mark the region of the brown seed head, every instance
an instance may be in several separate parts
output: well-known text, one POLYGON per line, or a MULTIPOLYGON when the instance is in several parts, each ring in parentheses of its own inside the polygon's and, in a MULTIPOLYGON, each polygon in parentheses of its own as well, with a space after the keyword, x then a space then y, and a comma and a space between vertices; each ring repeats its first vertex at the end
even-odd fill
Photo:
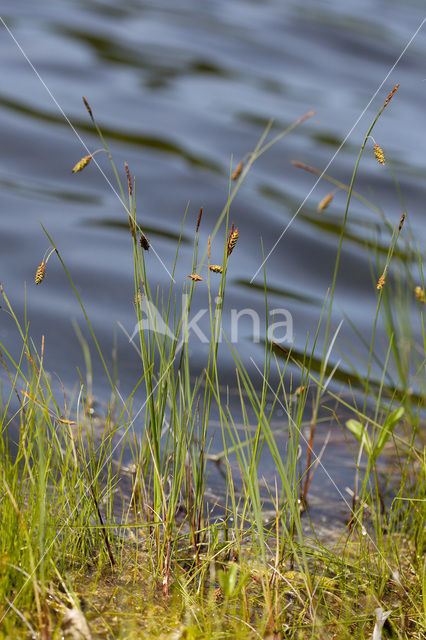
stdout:
POLYGON ((72 172, 74 174, 81 171, 88 165, 92 158, 92 155, 88 155, 84 157, 73 167, 72 172))
POLYGON ((416 299, 424 304, 426 304, 425 292, 423 288, 419 286, 416 286, 414 292, 416 299))
POLYGON ((124 163, 125 167, 128 184, 128 189, 130 198, 132 197, 133 189, 131 177, 129 169, 127 162, 124 163))
POLYGON ((201 281, 203 281, 203 278, 197 274, 193 273, 191 275, 190 273, 187 277, 192 279, 192 280, 196 282, 201 281))
POLYGON ((200 208, 197 221, 196 228, 196 233, 198 233, 201 221, 203 211, 203 207, 200 207, 200 208))
POLYGON ((245 164, 241 161, 237 166, 235 170, 232 175, 232 179, 233 181, 237 180, 240 175, 244 165, 245 164))
POLYGON ((223 270, 222 266, 218 265, 210 265, 209 268, 212 272, 217 273, 222 273, 223 271, 223 270))
POLYGON ((292 165, 305 170, 307 171, 315 174, 319 176, 320 172, 314 168, 304 163, 303 163, 296 161, 291 161, 291 163, 292 165))
POLYGON ((232 224, 228 239, 227 249, 227 253, 228 257, 229 257, 233 250, 236 244, 239 237, 239 231, 237 227, 234 231, 234 225, 232 224))
POLYGON ((334 192, 327 194, 320 202, 317 207, 317 211, 320 212, 327 208, 334 196, 334 192))
POLYGON ((385 276, 383 274, 379 279, 376 286, 377 290, 381 290, 385 284, 386 282, 385 276))
POLYGON ((94 121, 94 117, 90 106, 88 102, 84 96, 82 98, 86 108, 88 112, 90 117, 91 117, 92 121, 94 121))
POLYGON ((386 107, 398 89, 400 85, 398 82, 390 92, 387 97, 385 102, 383 106, 383 110, 386 107))
POLYGON ((43 280, 45 276, 46 270, 46 263, 42 262, 38 267, 36 271, 35 278, 35 284, 40 284, 43 280))
POLYGON ((380 164, 384 165, 386 161, 383 150, 379 145, 375 144, 374 147, 374 155, 376 159, 380 164))
POLYGON ((311 117, 315 114, 315 111, 313 109, 306 114, 297 120, 295 124, 296 125, 303 123, 305 120, 311 117))
POLYGON ((140 240, 140 244, 143 249, 147 251, 148 251, 150 247, 150 243, 148 238, 144 235, 146 234, 141 233, 140 240))
POLYGON ((407 213, 403 212, 401 217, 399 225, 399 229, 397 230, 401 231, 402 227, 403 226, 406 215, 406 214, 407 213))
POLYGON ((234 231, 234 223, 232 223, 230 228, 228 236, 227 245, 229 244, 229 240, 231 236, 234 231))

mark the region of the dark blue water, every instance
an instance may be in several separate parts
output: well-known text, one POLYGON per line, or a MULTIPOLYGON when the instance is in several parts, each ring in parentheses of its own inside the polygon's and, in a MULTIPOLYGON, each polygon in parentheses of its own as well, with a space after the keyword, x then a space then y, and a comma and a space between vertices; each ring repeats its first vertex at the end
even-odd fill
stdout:
MULTIPOLYGON (((54 254, 50 260, 46 280, 38 288, 33 284, 34 272, 49 244, 39 223, 43 223, 58 246, 77 287, 109 364, 116 334, 119 383, 124 394, 133 386, 141 366, 118 322, 132 333, 134 322, 131 243, 125 213, 117 197, 93 162, 82 174, 70 175, 71 168, 86 152, 101 147, 80 97, 87 96, 120 170, 126 160, 136 178, 138 218, 154 246, 147 259, 151 287, 168 287, 181 220, 189 207, 176 278, 179 291, 191 269, 192 242, 199 206, 204 208, 199 247, 203 251, 227 198, 230 168, 254 148, 270 118, 274 120, 271 137, 314 108, 316 113, 256 161, 231 207, 230 218, 241 230, 230 268, 223 329, 229 334, 231 309, 251 308, 264 318, 263 274, 261 268, 263 250, 267 256, 300 205, 304 205, 266 262, 270 308, 284 308, 292 314, 295 351, 304 352, 307 333, 312 344, 326 291, 330 285, 346 197, 340 190, 326 211, 317 214, 317 203, 333 188, 322 180, 308 197, 317 177, 292 166, 292 159, 323 170, 334 156, 328 173, 347 184, 365 131, 391 89, 398 81, 401 86, 372 133, 391 160, 405 202, 399 202, 389 165, 380 167, 372 155, 372 140, 361 162, 356 187, 395 225, 404 209, 408 212, 404 233, 417 239, 422 252, 425 243, 424 202, 426 167, 425 99, 426 95, 426 34, 423 26, 393 70, 395 63, 425 17, 423 2, 365 0, 357 3, 267 0, 201 2, 161 0, 18 2, 2 2, 2 25, 0 29, 1 80, 0 89, 0 279, 18 316, 22 320, 26 303, 31 333, 37 346, 45 334, 45 366, 70 389, 77 383, 76 366, 84 368, 83 357, 71 321, 77 319, 86 337, 90 336, 66 276, 54 254), (343 147, 339 147, 362 115, 343 147)), ((340 345, 350 360, 366 352, 349 323, 369 342, 377 298, 374 282, 378 271, 369 243, 377 236, 385 251, 390 240, 381 217, 354 200, 351 206, 335 300, 333 328, 345 317, 340 345)), ((238 351, 249 368, 251 357, 262 363, 262 345, 254 343, 249 319, 239 325, 238 351)), ((0 314, 0 341, 17 354, 20 341, 9 316, 0 314)), ((98 357, 92 347, 96 395, 107 398, 109 389, 98 357)), ((221 349, 223 381, 232 380, 234 365, 227 348, 221 349)), ((194 341, 191 357, 195 370, 205 364, 206 347, 194 341)), ((105 154, 95 156, 109 180, 115 182, 105 154)), ((221 262, 223 232, 213 246, 212 262, 221 262)), ((206 305, 206 288, 201 283, 196 292, 196 306, 206 305)), ((387 339, 379 326, 378 348, 385 354, 387 339)), ((334 365, 341 356, 335 348, 330 361, 334 365)), ((351 371, 343 359, 341 370, 351 371)))

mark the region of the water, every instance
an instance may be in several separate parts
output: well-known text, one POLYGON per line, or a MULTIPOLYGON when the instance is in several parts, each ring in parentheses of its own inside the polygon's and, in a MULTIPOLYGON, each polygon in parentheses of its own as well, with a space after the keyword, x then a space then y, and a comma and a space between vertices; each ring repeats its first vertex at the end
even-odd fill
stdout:
MULTIPOLYGON (((338 2, 259 0, 209 3, 135 0, 103 1, 12 2, 4 0, 2 17, 16 40, 1 27, 0 132, 3 152, 0 159, 0 279, 19 317, 23 318, 26 294, 31 333, 37 345, 45 334, 45 366, 70 389, 77 383, 76 367, 84 368, 83 356, 70 320, 75 318, 88 337, 81 311, 59 262, 52 256, 44 284, 34 287, 34 272, 49 244, 39 222, 52 234, 71 273, 109 364, 116 332, 120 387, 124 394, 131 389, 141 368, 118 323, 132 333, 134 324, 131 246, 126 217, 116 195, 93 164, 81 174, 71 176, 70 169, 82 156, 100 146, 80 97, 86 95, 108 140, 118 167, 127 161, 136 179, 138 215, 160 260, 150 251, 148 266, 151 288, 168 286, 181 220, 188 205, 188 216, 176 279, 183 283, 191 269, 192 240, 199 206, 205 207, 199 244, 203 249, 227 198, 229 168, 254 148, 268 121, 274 119, 274 135, 312 109, 316 113, 256 162, 232 206, 231 218, 240 229, 240 241, 232 257, 224 329, 229 335, 231 311, 249 307, 263 317, 262 271, 250 282, 262 263, 262 245, 267 255, 300 205, 304 205, 266 263, 271 308, 285 308, 293 315, 294 349, 303 353, 307 333, 314 336, 326 292, 331 283, 345 198, 341 191, 322 215, 315 212, 318 203, 332 188, 322 181, 307 198, 317 178, 290 165, 293 159, 323 170, 334 157, 328 173, 348 184, 364 132, 396 81, 402 86, 374 129, 374 136, 390 156, 404 197, 408 225, 422 247, 426 238, 424 222, 425 131, 424 124, 426 39, 423 27, 393 70, 394 64, 424 18, 422 2, 338 2), (378 86, 386 82, 370 105, 378 86)), ((380 218, 354 200, 351 209, 335 300, 334 328, 344 313, 368 342, 378 297, 369 268, 374 258, 366 245, 377 229, 384 249, 389 240, 380 218)), ((355 189, 374 200, 394 225, 402 212, 390 171, 375 162, 370 149, 361 162, 355 189)), ((239 325, 238 346, 245 363, 262 360, 262 345, 253 343, 251 325, 247 319, 239 325)), ((4 312, 0 318, 0 340, 15 353, 20 343, 12 322, 4 312)), ((109 389, 100 362, 92 348, 96 394, 103 400, 109 389)), ((227 349, 222 349, 222 381, 233 381, 233 363, 227 349)), ((346 319, 341 332, 362 356, 363 349, 346 319)), ((193 367, 203 366, 206 347, 193 343, 193 367)), ((96 156, 108 179, 115 183, 104 153, 96 156)), ((206 302, 205 287, 198 286, 195 298, 200 309, 206 302)), ((222 237, 213 247, 212 262, 222 259, 222 237)), ((379 330, 379 343, 386 352, 386 340, 379 330)), ((341 357, 333 350, 332 365, 341 357)))

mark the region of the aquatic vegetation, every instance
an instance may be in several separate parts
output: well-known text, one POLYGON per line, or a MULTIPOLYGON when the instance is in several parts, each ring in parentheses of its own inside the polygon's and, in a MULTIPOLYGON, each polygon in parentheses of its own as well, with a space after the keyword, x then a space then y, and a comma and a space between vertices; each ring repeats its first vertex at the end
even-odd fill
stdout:
MULTIPOLYGON (((341 327, 332 328, 332 308, 351 198, 365 199, 353 189, 359 162, 373 126, 399 86, 390 92, 363 140, 349 186, 323 176, 347 194, 331 287, 318 321, 313 345, 300 352, 282 346, 265 331, 263 364, 253 361, 254 373, 248 370, 230 339, 222 336, 221 322, 228 278, 244 237, 229 219, 232 202, 252 164, 275 143, 313 114, 309 113, 268 142, 269 126, 254 149, 230 173, 226 203, 200 257, 202 206, 190 225, 193 242, 192 264, 187 266, 188 280, 175 283, 186 210, 167 291, 158 291, 146 266, 155 250, 136 217, 134 179, 126 162, 123 180, 88 102, 84 103, 112 167, 120 193, 133 260, 135 331, 131 339, 139 365, 132 392, 124 398, 99 344, 80 295, 63 258, 60 244, 42 227, 53 248, 37 269, 36 284, 43 280, 48 259, 55 253, 67 277, 111 386, 111 402, 102 414, 94 411, 90 347, 80 330, 76 330, 87 364, 74 400, 66 390, 58 399, 46 367, 44 337, 38 349, 31 338, 27 316, 21 322, 1 284, 4 309, 13 319, 22 344, 18 358, 0 343, 0 357, 10 385, 0 413, 1 448, 0 637, 58 637, 171 638, 371 638, 374 629, 401 638, 421 638, 425 609, 424 516, 426 468, 423 440, 425 348, 424 306, 416 305, 421 321, 423 345, 408 344, 416 357, 414 370, 397 335, 412 313, 398 289, 396 263, 410 274, 411 263, 399 257, 395 249, 405 221, 405 212, 395 224, 380 219, 392 233, 385 258, 377 249, 372 286, 377 282, 377 306, 365 366, 358 370, 352 360, 350 374, 329 360, 341 327), (310 518, 310 492, 324 451, 314 452, 322 406, 352 450, 356 472, 351 504, 347 502, 347 522, 323 532, 310 518), (190 316, 196 286, 207 293, 209 329, 205 368, 195 375, 191 365, 190 316), (219 346, 226 341, 235 366, 235 391, 242 410, 238 420, 221 381, 219 346), (207 500, 209 464, 215 464, 224 478, 224 493, 207 500), (375 350, 376 327, 382 311, 390 340, 385 357, 375 350), (266 452, 274 472, 268 484, 259 473, 259 461, 266 452), (222 450, 211 453, 211 422, 216 415, 222 450), (386 470, 392 481, 387 488, 378 461, 386 454, 390 457, 386 470), (345 381, 352 393, 347 398, 332 385, 336 378, 345 381), (222 252, 221 264, 210 264, 212 249, 222 252), (278 430, 272 422, 278 408, 283 419, 278 430), (402 299, 397 329, 395 322, 397 302, 402 299), (344 425, 339 410, 351 415, 344 425), (373 375, 373 364, 378 364, 379 376, 373 375), (143 430, 134 421, 141 417, 143 430)), ((407 288, 410 298, 424 303, 424 284, 407 288)), ((264 266, 265 315, 268 319, 268 283, 264 266)), ((74 166, 74 174, 89 164, 91 153, 74 166)), ((320 213, 331 203, 331 193, 317 206, 320 213)), ((317 175, 319 171, 301 163, 294 163, 317 175)))

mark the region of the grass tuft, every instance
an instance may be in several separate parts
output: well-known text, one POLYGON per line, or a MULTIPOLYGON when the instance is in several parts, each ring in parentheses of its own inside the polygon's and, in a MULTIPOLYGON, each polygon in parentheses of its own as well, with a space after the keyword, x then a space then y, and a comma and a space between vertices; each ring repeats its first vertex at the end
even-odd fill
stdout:
MULTIPOLYGON (((79 303, 93 343, 107 374, 111 389, 111 401, 101 415, 95 411, 90 346, 76 325, 86 364, 86 374, 79 372, 77 393, 72 398, 66 389, 58 399, 46 366, 44 337, 38 346, 31 338, 26 314, 19 320, 2 285, 3 308, 15 325, 21 348, 13 354, 0 342, 0 362, 5 380, 0 409, 0 522, 0 638, 23 637, 58 638, 79 632, 81 638, 266 638, 271 639, 392 637, 402 639, 423 637, 426 608, 426 571, 424 548, 426 461, 424 446, 424 414, 426 350, 422 256, 411 247, 412 234, 403 213, 398 225, 387 220, 381 211, 353 188, 362 153, 375 123, 399 87, 395 85, 362 140, 349 186, 325 174, 323 178, 347 193, 346 209, 341 217, 334 273, 313 337, 299 351, 294 344, 282 347, 269 330, 268 283, 264 265, 265 330, 263 363, 252 357, 250 371, 221 325, 231 256, 239 237, 239 229, 229 222, 232 202, 253 163, 276 142, 314 114, 310 112, 267 142, 270 123, 256 146, 230 174, 225 206, 208 238, 206 253, 199 257, 200 208, 195 230, 191 265, 182 272, 179 261, 186 211, 178 240, 168 290, 160 291, 149 278, 150 243, 136 219, 134 183, 126 162, 123 181, 87 100, 82 98, 104 147, 112 167, 129 223, 129 241, 133 259, 134 304, 137 329, 132 339, 141 370, 127 399, 120 392, 115 371, 110 371, 75 283, 52 236, 43 228, 51 244, 36 272, 36 284, 43 280, 48 260, 55 251, 79 303), (338 363, 331 363, 341 325, 332 328, 333 304, 352 196, 378 216, 390 239, 384 250, 372 239, 372 287, 377 281, 377 303, 369 339, 353 329, 367 355, 359 368, 349 346, 338 363), (315 518, 313 493, 319 468, 326 473, 323 452, 336 431, 342 433, 355 470, 353 488, 335 487, 346 505, 346 520, 324 530, 315 518), (208 272, 203 287, 208 299, 208 336, 203 371, 194 371, 190 356, 190 319, 195 287, 203 267, 208 272), (236 406, 223 386, 219 348, 223 344, 234 361, 236 406), (209 497, 209 471, 213 464, 224 479, 222 493, 209 497), (331 431, 317 452, 318 426, 326 420, 331 431), (379 322, 385 328, 388 343, 384 351, 375 344, 379 322), (212 249, 223 252, 223 265, 210 263, 212 249), (403 253, 395 248, 402 238, 408 246, 403 253), (188 273, 190 281, 179 282, 178 273, 188 273), (269 465, 268 479, 262 476, 265 458, 269 465), (217 438, 213 441, 212 426, 215 421, 217 438)), ((88 165, 93 153, 75 165, 74 173, 88 165)), ((317 210, 327 209, 334 191, 322 200, 317 210)), ((296 161, 297 166, 319 176, 318 170, 296 161)))

